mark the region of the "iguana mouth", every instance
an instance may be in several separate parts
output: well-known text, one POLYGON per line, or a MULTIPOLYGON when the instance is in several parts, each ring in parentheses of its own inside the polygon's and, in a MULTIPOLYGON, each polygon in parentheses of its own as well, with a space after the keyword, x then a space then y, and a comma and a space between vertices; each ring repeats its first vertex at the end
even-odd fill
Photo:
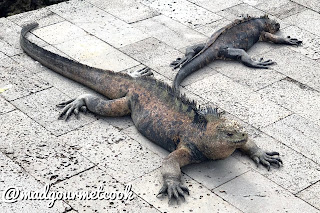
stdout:
POLYGON ((232 142, 238 144, 239 143, 243 143, 247 141, 247 139, 243 139, 241 140, 236 141, 232 142))

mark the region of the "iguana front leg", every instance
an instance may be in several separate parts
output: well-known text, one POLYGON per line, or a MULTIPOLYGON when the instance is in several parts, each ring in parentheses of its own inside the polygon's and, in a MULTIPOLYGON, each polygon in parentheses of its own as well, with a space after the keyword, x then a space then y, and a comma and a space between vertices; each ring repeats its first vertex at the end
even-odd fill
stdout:
POLYGON ((246 144, 242 145, 244 146, 240 148, 240 150, 247 154, 257 165, 258 167, 260 163, 261 164, 267 168, 269 172, 271 164, 272 165, 277 165, 279 168, 283 163, 279 156, 278 152, 267 152, 258 147, 253 141, 249 139, 246 144), (278 155, 278 156, 274 156, 277 155, 278 155))
POLYGON ((225 58, 229 58, 239 60, 245 65, 249 67, 260 68, 268 69, 270 65, 276 63, 271 60, 266 60, 264 61, 261 57, 259 61, 253 60, 251 56, 244 50, 243 49, 229 48, 224 48, 219 52, 219 56, 224 56, 225 58))
POLYGON ((290 36, 285 37, 279 36, 276 35, 268 32, 263 32, 260 37, 260 40, 263 41, 270 41, 276 44, 282 44, 295 45, 299 45, 303 42, 295 38, 291 38, 290 36))
POLYGON ((190 150, 185 147, 181 147, 169 154, 164 160, 161 168, 161 172, 163 177, 163 185, 159 192, 157 196, 167 193, 168 195, 169 201, 169 205, 173 200, 174 197, 177 201, 181 198, 184 202, 185 199, 184 196, 184 192, 188 194, 189 194, 189 191, 187 187, 182 184, 181 179, 181 172, 180 167, 184 166, 191 163, 190 161, 191 157, 190 150))
POLYGON ((75 114, 78 119, 79 115, 79 111, 86 111, 87 109, 92 112, 103 116, 111 116, 113 117, 118 116, 122 116, 130 114, 129 103, 129 101, 127 97, 119 98, 121 99, 108 100, 104 100, 100 98, 90 94, 84 94, 86 95, 82 95, 75 99, 70 100, 57 105, 59 107, 64 107, 63 110, 59 116, 59 119, 62 119, 65 115, 65 120, 68 120, 72 114, 75 114))
POLYGON ((129 72, 126 73, 132 77, 136 78, 144 76, 152 76, 153 74, 153 73, 149 67, 146 67, 142 69, 129 72))
POLYGON ((170 67, 173 67, 173 69, 176 69, 183 65, 186 62, 192 58, 197 54, 205 47, 205 43, 201 43, 203 44, 198 44, 193 46, 187 47, 185 55, 186 56, 182 58, 178 58, 174 61, 170 63, 170 67))

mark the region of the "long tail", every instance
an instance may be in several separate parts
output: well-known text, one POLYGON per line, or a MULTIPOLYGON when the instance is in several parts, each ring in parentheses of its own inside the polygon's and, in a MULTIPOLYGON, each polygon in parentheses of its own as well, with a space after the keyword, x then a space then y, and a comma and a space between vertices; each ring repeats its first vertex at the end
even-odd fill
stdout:
POLYGON ((127 92, 125 91, 121 92, 124 94, 117 94, 116 91, 120 91, 124 87, 128 88, 128 85, 123 85, 129 83, 131 77, 127 75, 112 72, 112 71, 95 68, 85 65, 61 56, 46 50, 31 42, 24 37, 30 31, 38 26, 38 23, 33 23, 23 27, 21 31, 20 44, 23 50, 31 57, 39 62, 43 65, 60 74, 68 78, 78 82, 110 98, 117 98, 122 96, 127 92), (122 83, 119 83, 118 78, 122 78, 122 83))
POLYGON ((206 54, 202 54, 192 59, 192 60, 181 67, 174 79, 173 86, 174 90, 178 93, 179 93, 179 86, 184 79, 191 74, 196 71, 207 65, 209 63, 214 60, 214 57, 208 56, 210 57, 206 57, 206 54))

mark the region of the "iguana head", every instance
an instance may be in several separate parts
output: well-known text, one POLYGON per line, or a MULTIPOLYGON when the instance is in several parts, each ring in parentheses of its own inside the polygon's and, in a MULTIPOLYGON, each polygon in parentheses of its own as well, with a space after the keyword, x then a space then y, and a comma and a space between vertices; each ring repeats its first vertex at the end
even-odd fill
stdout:
POLYGON ((280 28, 280 24, 274 20, 268 18, 266 19, 265 20, 265 31, 269 32, 273 34, 277 32, 277 30, 278 32, 280 28))
POLYGON ((225 144, 229 146, 238 148, 239 147, 243 145, 243 144, 247 142, 248 137, 247 133, 243 132, 241 128, 239 126, 235 121, 223 120, 218 124, 216 131, 217 129, 216 133, 217 141, 223 144, 225 144))

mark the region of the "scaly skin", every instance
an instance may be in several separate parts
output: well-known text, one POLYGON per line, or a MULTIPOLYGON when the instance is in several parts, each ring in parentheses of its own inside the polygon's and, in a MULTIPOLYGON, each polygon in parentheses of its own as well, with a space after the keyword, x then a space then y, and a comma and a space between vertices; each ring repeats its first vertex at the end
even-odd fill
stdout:
POLYGON ((212 35, 207 43, 205 43, 189 47, 186 50, 185 58, 178 58, 169 65, 175 69, 180 68, 174 80, 173 86, 177 93, 179 92, 179 86, 183 79, 192 73, 204 67, 208 64, 217 59, 230 60, 239 60, 245 65, 250 67, 267 69, 271 65, 275 63, 270 60, 263 60, 263 58, 257 61, 252 59, 246 52, 249 49, 258 41, 269 41, 278 44, 299 45, 303 42, 293 38, 274 35, 280 28, 280 24, 270 19, 266 16, 263 16, 259 18, 255 18, 247 17, 241 20, 237 20, 234 22, 219 30, 212 35))
MULTIPOLYGON (((198 110, 195 103, 188 100, 183 96, 178 96, 172 88, 167 85, 152 78, 145 77, 135 78, 128 75, 116 73, 87 66, 52 53, 27 40, 24 35, 38 25, 32 24, 22 29, 20 41, 22 48, 28 55, 54 71, 91 88, 112 100, 105 100, 89 94, 82 95, 75 99, 60 104, 58 105, 64 108, 59 117, 67 119, 74 113, 77 117, 81 111, 88 111, 104 116, 122 116, 131 114, 132 119, 136 127, 144 136, 165 149, 171 152, 164 160, 161 169, 164 182, 159 194, 168 193, 169 201, 184 199, 184 193, 189 193, 188 188, 182 184, 180 167, 193 163, 198 163, 210 159, 223 159, 232 154, 234 150, 239 149, 248 154, 257 164, 261 163, 270 169, 270 164, 280 166, 282 162, 275 152, 269 153, 257 147, 252 140, 248 140, 248 136, 234 123, 221 118, 217 110, 209 108, 198 110)), ((139 72, 145 74, 146 70, 139 72)))

